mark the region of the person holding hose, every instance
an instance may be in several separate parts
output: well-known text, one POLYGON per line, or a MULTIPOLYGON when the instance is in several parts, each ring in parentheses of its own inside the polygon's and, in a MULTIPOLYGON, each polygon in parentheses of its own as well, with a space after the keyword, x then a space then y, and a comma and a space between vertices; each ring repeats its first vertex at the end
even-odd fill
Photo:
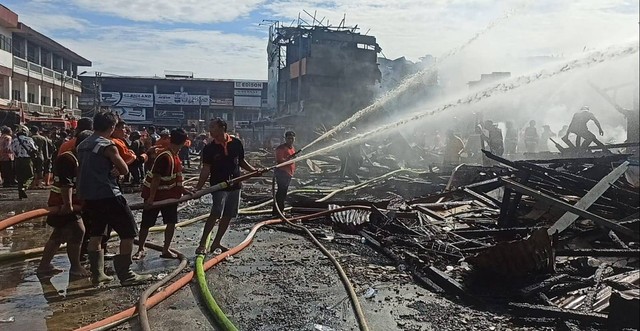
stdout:
MULTIPOLYGON (((204 147, 201 160, 202 166, 195 190, 201 190, 208 178, 211 186, 240 177, 240 168, 252 172, 261 172, 246 162, 243 145, 241 141, 227 133, 227 124, 222 118, 217 118, 210 121, 209 128, 212 141, 204 147)), ((210 215, 207 219, 199 245, 196 251, 197 255, 205 254, 207 238, 218 220, 219 226, 211 247, 212 252, 218 249, 225 251, 229 249, 221 245, 221 240, 229 226, 231 219, 238 215, 240 202, 241 188, 241 183, 237 183, 223 190, 212 193, 212 206, 210 215)))
POLYGON ((142 220, 138 243, 139 247, 137 252, 133 257, 134 260, 142 259, 146 254, 144 247, 150 228, 156 223, 159 213, 162 213, 163 222, 167 226, 164 232, 164 244, 161 258, 176 258, 176 255, 170 251, 170 246, 175 230, 176 223, 178 222, 178 205, 174 204, 158 208, 152 208, 153 202, 169 199, 179 199, 184 194, 192 194, 183 187, 182 166, 181 161, 178 154, 187 139, 187 133, 182 129, 173 129, 170 134, 170 143, 168 148, 158 154, 155 159, 151 169, 146 175, 143 185, 142 192, 142 197, 144 200, 145 208, 142 214, 142 220))
POLYGON ((90 237, 88 248, 88 254, 93 283, 98 284, 110 281, 114 279, 104 273, 104 253, 100 247, 102 238, 106 231, 107 226, 111 226, 116 232, 120 238, 120 253, 114 257, 114 268, 122 286, 135 285, 150 280, 152 275, 140 275, 133 272, 130 267, 132 262, 131 255, 133 247, 133 243, 138 231, 133 215, 117 183, 117 177, 128 173, 127 165, 120 155, 111 138, 118 119, 114 113, 101 111, 95 115, 93 123, 94 133, 77 146, 77 151, 79 166, 78 181, 77 185, 78 195, 84 202, 83 209, 83 217, 89 218, 90 227, 89 231, 90 237))
MULTIPOLYGON (((295 163, 290 164, 282 167, 277 167, 274 171, 277 187, 272 213, 274 217, 279 215, 276 209, 277 207, 283 214, 284 210, 284 205, 290 183, 295 170, 295 163)), ((276 165, 290 160, 296 156, 296 152, 293 146, 295 139, 295 132, 291 131, 287 131, 285 134, 285 142, 275 149, 276 165)))
MULTIPOLYGON (((48 199, 48 207, 60 207, 59 211, 47 215, 46 223, 54 229, 45 245, 43 255, 37 270, 37 274, 50 274, 62 271, 51 264, 53 258, 62 243, 67 243, 67 254, 70 264, 70 275, 78 277, 86 277, 91 274, 80 264, 80 250, 85 231, 85 227, 83 223, 73 211, 73 205, 81 205, 74 191, 78 165, 75 149, 63 153, 55 158, 53 167, 54 181, 48 199)), ((76 135, 76 144, 80 143, 92 134, 88 129, 76 135)))

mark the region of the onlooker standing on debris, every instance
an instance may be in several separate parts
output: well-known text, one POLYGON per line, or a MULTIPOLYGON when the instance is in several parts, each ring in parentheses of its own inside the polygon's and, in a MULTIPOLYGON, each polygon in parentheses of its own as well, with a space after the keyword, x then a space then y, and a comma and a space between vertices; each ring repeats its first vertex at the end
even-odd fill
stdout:
POLYGON ((19 199, 27 198, 26 189, 29 187, 34 175, 33 163, 32 159, 37 157, 37 147, 32 139, 28 135, 29 129, 24 126, 20 126, 17 130, 15 139, 12 142, 11 148, 15 156, 15 171, 18 187, 19 199))
POLYGON ((540 135, 539 150, 541 152, 550 152, 548 143, 549 145, 550 138, 554 137, 557 135, 556 134, 552 132, 549 125, 543 125, 543 131, 540 135))
MULTIPOLYGON (((195 189, 201 190, 208 178, 210 185, 214 185, 231 180, 240 176, 240 168, 253 172, 255 168, 246 162, 242 143, 238 139, 231 136, 227 133, 227 123, 220 118, 212 119, 209 125, 210 134, 213 140, 204 147, 201 160, 202 166, 198 182, 195 189)), ((228 229, 231 219, 238 215, 240 201, 241 183, 237 183, 223 190, 212 193, 212 206, 211 213, 205 225, 199 246, 196 250, 196 254, 205 254, 206 244, 207 239, 215 224, 219 220, 218 230, 212 243, 211 252, 217 249, 228 250, 220 244, 222 238, 228 229)))
POLYGON ((492 154, 499 156, 502 156, 504 153, 504 145, 502 131, 491 120, 487 120, 484 124, 485 124, 483 132, 484 136, 484 140, 485 138, 492 154))
POLYGON ((531 120, 528 127, 524 130, 524 140, 525 146, 527 153, 536 153, 539 141, 539 136, 535 127, 536 123, 534 120, 531 120))
POLYGON ((447 130, 447 136, 443 163, 446 165, 456 165, 460 163, 460 155, 464 150, 464 144, 461 138, 456 135, 453 130, 447 130))
POLYGON ((511 155, 516 154, 517 150, 518 140, 518 130, 514 126, 513 121, 506 121, 505 144, 505 151, 507 155, 511 155))
POLYGON ((31 137, 38 148, 37 149, 36 156, 33 160, 33 164, 35 176, 32 187, 40 189, 44 188, 43 182, 45 170, 44 168, 45 162, 50 157, 49 148, 49 144, 48 139, 40 134, 40 128, 36 126, 31 126, 31 137))
POLYGON ((137 226, 132 213, 117 183, 117 176, 127 174, 128 168, 111 139, 117 120, 116 115, 110 112, 99 112, 94 117, 94 133, 77 146, 77 154, 79 162, 78 186, 78 196, 84 201, 83 210, 83 217, 89 218, 90 228, 90 239, 88 251, 93 283, 109 282, 113 279, 104 273, 104 254, 101 248, 101 240, 106 231, 107 226, 112 226, 121 239, 119 255, 115 256, 113 261, 117 276, 123 286, 132 285, 149 280, 152 275, 138 275, 131 270, 133 241, 137 234, 137 226))
POLYGON ((159 213, 162 213, 162 218, 163 222, 166 226, 164 233, 164 245, 161 257, 166 258, 174 258, 177 256, 170 251, 170 246, 178 219, 178 205, 174 204, 158 208, 151 208, 153 202, 169 199, 179 199, 184 194, 192 194, 183 187, 182 165, 178 153, 183 146, 187 138, 186 132, 182 129, 173 129, 170 134, 170 146, 157 155, 150 171, 146 174, 142 190, 142 198, 144 199, 145 209, 142 214, 142 220, 138 243, 139 247, 137 252, 133 257, 134 261, 140 259, 146 255, 144 247, 150 228, 156 223, 159 213))
MULTIPOLYGON (((43 274, 54 273, 60 271, 50 263, 62 243, 67 243, 67 254, 70 264, 69 275, 83 277, 90 276, 89 272, 83 268, 80 262, 81 246, 85 231, 85 227, 82 220, 73 211, 73 206, 81 204, 74 191, 78 167, 78 162, 75 149, 64 153, 56 157, 53 169, 55 180, 49 195, 48 206, 61 208, 54 213, 48 214, 46 222, 54 229, 45 245, 43 255, 36 273, 43 274)), ((88 129, 77 135, 76 144, 80 143, 92 134, 88 129)))
MULTIPOLYGON (((285 201, 290 183, 295 170, 295 163, 290 164, 282 167, 275 168, 274 172, 277 188, 272 212, 274 216, 279 216, 276 207, 282 212, 284 212, 285 201)), ((285 134, 285 142, 277 147, 275 150, 276 165, 290 160, 295 157, 296 153, 293 144, 295 141, 295 132, 291 131, 287 131, 285 134)))
POLYGON ((3 182, 3 187, 9 187, 14 186, 18 183, 15 181, 14 162, 15 155, 11 147, 12 139, 12 129, 6 126, 2 126, 0 130, 0 174, 2 178, 3 182))
POLYGON ((572 133, 576 134, 576 142, 575 147, 587 148, 594 141, 599 147, 604 147, 603 143, 599 141, 593 133, 589 131, 587 124, 589 121, 593 121, 599 129, 599 135, 603 136, 604 133, 600 123, 591 111, 588 106, 583 106, 580 112, 575 113, 564 136, 561 139, 571 147, 572 145, 568 137, 572 133), (581 139, 585 140, 581 144, 581 139))
POLYGON ((191 166, 190 160, 190 156, 191 140, 187 138, 187 139, 184 144, 181 148, 179 152, 179 157, 183 165, 184 165, 188 168, 192 167, 191 166))

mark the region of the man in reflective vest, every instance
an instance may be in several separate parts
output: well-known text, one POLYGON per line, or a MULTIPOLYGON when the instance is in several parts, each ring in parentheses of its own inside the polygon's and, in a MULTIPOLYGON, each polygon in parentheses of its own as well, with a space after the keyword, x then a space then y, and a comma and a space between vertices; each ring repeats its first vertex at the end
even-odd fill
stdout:
MULTIPOLYGON (((37 269, 37 274, 49 274, 63 271, 50 264, 53 258, 62 243, 67 243, 67 253, 70 264, 69 275, 80 277, 87 277, 92 274, 80 264, 80 253, 81 245, 85 231, 85 227, 83 223, 73 211, 73 205, 81 205, 75 193, 75 180, 77 175, 78 161, 75 148, 57 156, 54 162, 54 182, 49 195, 48 206, 53 207, 59 207, 59 210, 48 215, 46 221, 54 229, 44 248, 43 256, 37 269)), ((89 129, 79 133, 76 137, 76 145, 80 143, 93 133, 89 129)))
POLYGON ((178 215, 177 204, 156 208, 152 208, 153 202, 169 199, 178 199, 184 194, 190 194, 192 193, 183 187, 182 166, 178 153, 187 139, 187 133, 182 129, 173 129, 170 134, 170 142, 167 148, 160 151, 156 156, 151 168, 147 173, 143 182, 142 197, 144 200, 145 208, 142 214, 141 228, 139 234, 139 246, 138 251, 133 257, 134 260, 142 259, 145 255, 144 245, 150 228, 156 223, 159 213, 162 213, 163 223, 167 226, 164 233, 164 245, 161 257, 166 258, 174 258, 177 256, 170 251, 170 246, 175 230, 175 226, 178 221, 178 215))

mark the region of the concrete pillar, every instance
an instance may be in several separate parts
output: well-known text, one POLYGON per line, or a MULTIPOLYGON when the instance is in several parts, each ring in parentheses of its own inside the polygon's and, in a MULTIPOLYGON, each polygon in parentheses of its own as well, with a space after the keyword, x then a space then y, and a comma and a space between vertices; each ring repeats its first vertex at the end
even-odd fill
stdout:
POLYGON ((38 84, 36 88, 36 90, 35 103, 40 104, 42 105, 43 103, 41 102, 42 90, 42 86, 38 84))
POLYGON ((28 82, 25 81, 22 85, 23 85, 23 92, 21 94, 21 98, 23 102, 26 102, 28 99, 28 82))
POLYGON ((11 100, 12 100, 13 82, 13 81, 12 77, 8 77, 8 99, 11 100))
POLYGON ((49 95, 48 101, 49 99, 49 104, 47 105, 52 106, 53 106, 53 88, 49 88, 49 93, 48 97, 49 95))

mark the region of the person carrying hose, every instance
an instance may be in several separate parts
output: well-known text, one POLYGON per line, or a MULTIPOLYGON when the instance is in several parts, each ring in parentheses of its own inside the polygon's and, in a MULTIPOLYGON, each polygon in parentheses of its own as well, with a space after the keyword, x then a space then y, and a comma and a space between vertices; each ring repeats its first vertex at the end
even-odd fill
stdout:
POLYGON ((153 202, 169 199, 179 199, 184 194, 192 194, 183 187, 182 166, 178 153, 187 139, 187 133, 182 129, 173 129, 170 134, 170 142, 169 147, 157 155, 151 169, 146 175, 143 185, 142 192, 142 197, 144 200, 145 208, 142 214, 142 220, 138 243, 139 247, 137 252, 133 257, 134 260, 142 259, 146 254, 144 247, 150 228, 156 223, 159 213, 162 213, 163 221, 167 226, 164 232, 164 244, 161 258, 176 258, 176 255, 170 251, 170 246, 178 219, 178 204, 173 204, 158 208, 152 208, 153 202))
POLYGON ((83 208, 84 216, 89 218, 90 228, 90 239, 88 247, 88 254, 91 270, 93 283, 98 284, 110 281, 114 279, 104 273, 104 254, 100 247, 102 238, 106 231, 107 226, 111 226, 120 238, 120 250, 113 260, 116 273, 122 286, 135 285, 150 280, 152 275, 140 275, 133 272, 130 267, 132 263, 131 255, 133 247, 133 243, 138 231, 133 215, 117 183, 117 176, 128 174, 128 167, 110 138, 115 128, 117 121, 116 115, 110 112, 101 111, 95 115, 93 125, 94 133, 77 146, 77 152, 79 163, 78 184, 78 195, 84 202, 83 208))
MULTIPOLYGON (((282 212, 284 212, 284 205, 290 183, 295 170, 295 163, 290 164, 282 167, 277 167, 274 171, 277 187, 274 204, 272 212, 273 216, 280 216, 277 212, 276 207, 282 212)), ((276 160, 276 165, 290 160, 297 154, 293 146, 295 139, 295 132, 291 131, 287 131, 285 134, 285 142, 276 148, 275 152, 276 160)))
MULTIPOLYGON (((47 224, 54 228, 44 248, 43 255, 36 273, 43 275, 55 273, 62 271, 51 264, 53 258, 62 243, 67 243, 67 254, 70 264, 70 276, 81 277, 91 276, 89 271, 85 270, 80 262, 80 250, 85 231, 85 227, 83 223, 73 211, 73 205, 81 205, 75 191, 75 184, 78 167, 78 162, 75 149, 63 153, 55 158, 53 170, 54 180, 48 199, 48 206, 61 208, 57 212, 49 214, 46 220, 47 224)), ((92 134, 92 131, 86 130, 76 135, 76 144, 80 143, 92 134)))
MULTIPOLYGON (((241 141, 227 133, 227 123, 221 118, 212 119, 209 125, 210 134, 213 140, 203 148, 201 164, 202 164, 198 182, 195 188, 196 192, 202 188, 208 178, 211 186, 236 178, 240 176, 240 168, 252 172, 261 172, 246 162, 244 155, 244 148, 241 141)), ((196 251, 196 255, 205 254, 207 239, 215 224, 219 219, 219 226, 211 246, 212 252, 218 249, 225 251, 229 249, 221 245, 221 240, 229 226, 231 219, 238 216, 241 191, 241 183, 237 183, 225 189, 212 193, 212 206, 210 215, 207 219, 199 245, 196 251)))

